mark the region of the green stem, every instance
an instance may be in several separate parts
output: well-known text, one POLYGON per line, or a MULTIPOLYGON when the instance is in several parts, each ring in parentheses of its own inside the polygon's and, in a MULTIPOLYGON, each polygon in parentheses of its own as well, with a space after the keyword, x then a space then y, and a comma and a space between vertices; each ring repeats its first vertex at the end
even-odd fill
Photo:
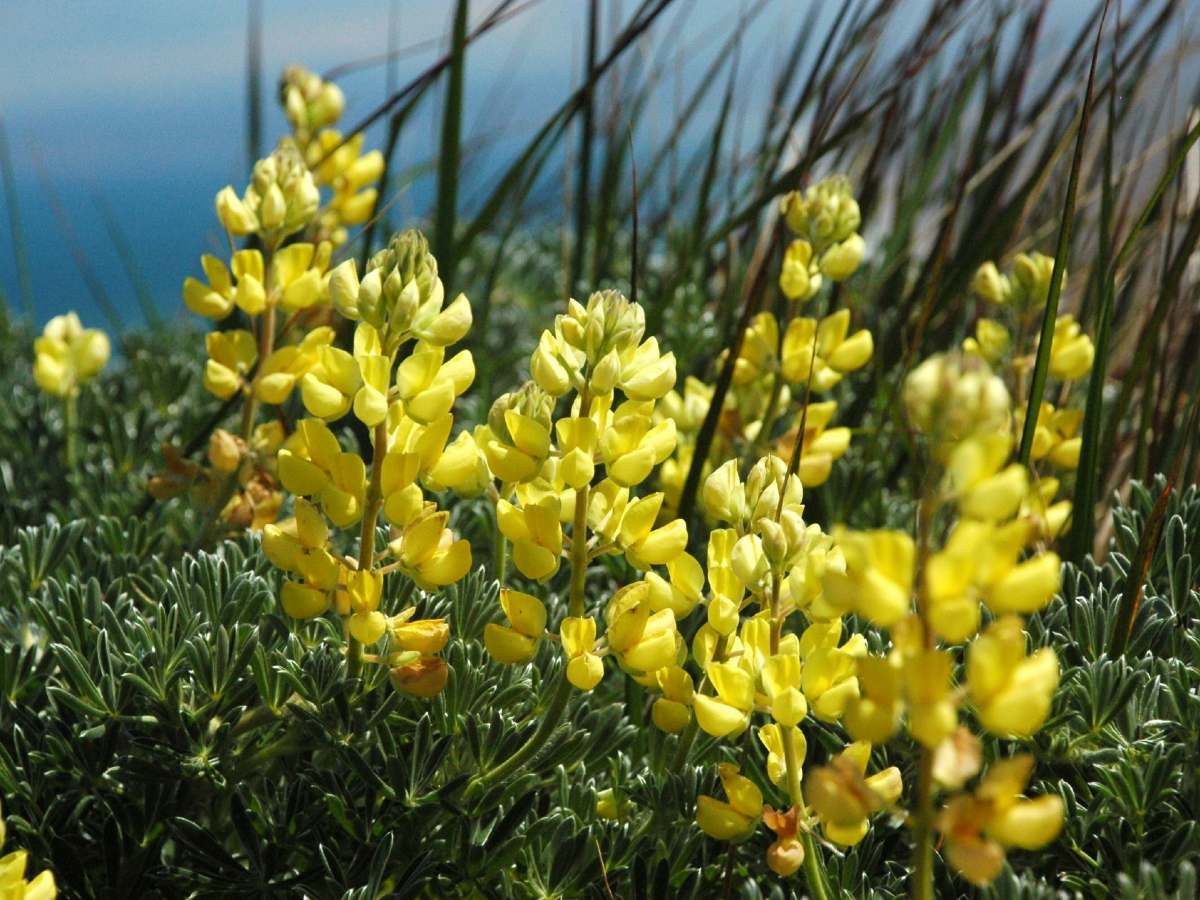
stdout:
MULTIPOLYGON (((781 731, 783 745, 789 798, 801 818, 805 823, 809 822, 801 785, 802 769, 796 754, 792 736, 795 726, 782 726, 781 731)), ((810 827, 804 827, 801 833, 801 839, 804 849, 804 865, 808 886, 814 900, 828 900, 829 895, 824 870, 817 843, 813 838, 810 827)))
MULTIPOLYGON (((360 572, 372 570, 374 561, 377 519, 383 503, 382 484, 382 474, 384 459, 387 452, 388 435, 386 419, 375 426, 374 445, 371 473, 365 500, 366 508, 361 525, 358 567, 360 572)), ((360 674, 363 660, 362 643, 348 633, 347 653, 349 677, 354 678, 360 674)))
POLYGON ((76 393, 70 391, 64 398, 64 426, 65 448, 65 461, 69 473, 74 473, 77 457, 77 406, 78 398, 76 393))
POLYGON ((912 897, 916 900, 934 900, 933 875, 933 809, 932 776, 933 754, 928 748, 922 748, 918 780, 918 806, 915 827, 916 834, 912 870, 913 868, 912 897))
POLYGON ((570 561, 571 571, 569 602, 569 616, 574 617, 582 617, 585 612, 585 590, 588 561, 587 532, 587 512, 590 488, 587 484, 576 490, 570 561))
POLYGON ((506 538, 502 535, 497 527, 495 538, 495 557, 494 561, 495 575, 497 581, 501 588, 505 585, 508 553, 508 543, 506 538))
POLYGON ((548 705, 535 731, 518 750, 500 764, 479 775, 468 788, 466 793, 467 797, 472 797, 487 784, 510 775, 534 756, 542 747, 559 724, 571 693, 571 687, 564 668, 559 681, 555 686, 548 705))

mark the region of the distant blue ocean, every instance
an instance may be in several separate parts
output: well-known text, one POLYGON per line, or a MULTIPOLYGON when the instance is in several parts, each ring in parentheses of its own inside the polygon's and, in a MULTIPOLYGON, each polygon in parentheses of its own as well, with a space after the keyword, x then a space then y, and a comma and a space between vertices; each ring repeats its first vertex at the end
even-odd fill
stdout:
MULTIPOLYGON (((178 294, 184 276, 199 272, 198 254, 218 245, 212 197, 226 183, 241 189, 246 180, 245 93, 247 3, 163 3, 158 0, 5 0, 0 5, 0 110, 14 164, 20 222, 31 271, 35 322, 75 308, 87 324, 109 327, 73 260, 44 184, 49 182, 71 224, 79 249, 128 324, 142 322, 136 293, 97 207, 97 195, 112 209, 127 242, 134 248, 138 273, 164 318, 186 315, 178 294)), ((579 82, 587 4, 582 0, 540 0, 471 47, 468 57, 464 142, 467 148, 484 146, 487 153, 464 159, 462 206, 477 203, 483 187, 519 150, 579 82)), ((263 0, 264 150, 286 129, 272 98, 277 77, 287 63, 302 63, 318 71, 385 53, 389 46, 420 48, 396 63, 392 83, 402 86, 439 55, 452 6, 443 0, 263 0)), ((637 144, 651 147, 662 140, 683 97, 689 95, 738 16, 756 5, 746 0, 684 0, 663 15, 650 34, 646 59, 664 46, 676 55, 639 127, 637 144)), ((746 34, 739 68, 738 125, 755 130, 766 114, 764 87, 814 1, 833 13, 840 4, 814 0, 783 0, 768 6, 746 34)), ((429 162, 437 148, 437 97, 421 106, 398 147, 397 169, 429 162)), ((390 76, 377 64, 341 79, 348 101, 345 123, 357 121, 383 99, 390 76)), ((12 309, 22 308, 8 219, 0 196, 0 289, 12 309)), ((433 186, 429 175, 413 184, 391 209, 392 220, 409 225, 428 213, 433 186)), ((601 50, 637 4, 631 0, 603 0, 601 50)), ((1051 4, 1052 29, 1072 28, 1091 2, 1067 0, 1051 4)), ((928 0, 909 0, 895 19, 897 41, 921 20, 928 0)), ((471 19, 478 21, 494 7, 494 1, 474 0, 471 19)), ((717 111, 719 89, 697 125, 701 130, 717 111)), ((384 142, 381 125, 367 134, 368 147, 384 142)), ((817 27, 822 34, 831 17, 822 13, 817 27)))

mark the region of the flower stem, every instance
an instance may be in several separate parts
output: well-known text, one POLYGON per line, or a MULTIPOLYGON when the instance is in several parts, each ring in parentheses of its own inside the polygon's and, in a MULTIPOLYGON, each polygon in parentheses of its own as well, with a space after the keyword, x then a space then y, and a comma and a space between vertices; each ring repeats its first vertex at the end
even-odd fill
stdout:
MULTIPOLYGON (((781 731, 784 753, 789 798, 801 818, 805 823, 809 822, 803 795, 801 780, 802 776, 801 764, 797 757, 793 741, 794 726, 782 726, 781 731)), ((810 827, 802 828, 801 839, 804 849, 804 865, 808 886, 814 900, 828 900, 829 894, 826 884, 826 878, 818 847, 812 836, 810 827)))
POLYGON ((513 754, 501 763, 476 777, 467 790, 467 796, 471 797, 489 783, 505 777, 520 768, 540 750, 560 722, 570 696, 571 688, 564 669, 550 697, 549 703, 535 731, 513 754))
POLYGON ((585 610, 585 590, 588 561, 587 532, 587 511, 590 489, 587 484, 576 490, 570 561, 571 569, 569 604, 569 615, 573 617, 583 617, 585 610))
POLYGON ((913 876, 911 896, 916 900, 934 900, 933 875, 933 809, 932 774, 933 754, 931 750, 923 747, 921 753, 918 778, 918 805, 915 826, 915 842, 912 868, 913 876))
MULTIPOLYGON (((914 826, 914 837, 912 897, 918 900, 934 900, 933 881, 933 750, 922 746, 919 765, 917 791, 917 808, 914 826)), ((925 649, 932 650, 936 645, 936 637, 929 621, 929 600, 924 590, 924 570, 928 561, 937 501, 934 492, 927 490, 918 510, 917 560, 916 573, 918 588, 917 606, 923 629, 925 649)))
POLYGON ((494 566, 496 579, 501 588, 503 587, 506 577, 508 550, 507 539, 497 530, 495 536, 494 566))
MULTIPOLYGON (((388 437, 386 419, 375 426, 374 443, 371 472, 365 500, 366 506, 361 525, 358 565, 359 571, 371 571, 374 561, 377 519, 383 502, 382 489, 382 469, 387 449, 388 437)), ((348 657, 348 673, 351 678, 359 676, 362 665, 362 644, 352 635, 348 635, 347 653, 348 657)))
POLYGON ((64 398, 64 426, 65 448, 65 462, 69 473, 73 473, 76 465, 77 455, 77 406, 78 398, 76 393, 68 392, 64 398))

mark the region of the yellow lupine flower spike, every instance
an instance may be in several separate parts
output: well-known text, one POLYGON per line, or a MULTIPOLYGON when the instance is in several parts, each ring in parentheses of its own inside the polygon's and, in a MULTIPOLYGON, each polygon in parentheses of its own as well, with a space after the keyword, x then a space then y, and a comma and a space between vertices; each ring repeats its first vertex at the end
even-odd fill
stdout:
POLYGON ((75 312, 50 318, 39 338, 34 341, 35 362, 33 372, 35 381, 42 390, 51 395, 65 397, 78 393, 80 386, 97 375, 107 363, 111 350, 108 337, 101 330, 84 328, 75 312))

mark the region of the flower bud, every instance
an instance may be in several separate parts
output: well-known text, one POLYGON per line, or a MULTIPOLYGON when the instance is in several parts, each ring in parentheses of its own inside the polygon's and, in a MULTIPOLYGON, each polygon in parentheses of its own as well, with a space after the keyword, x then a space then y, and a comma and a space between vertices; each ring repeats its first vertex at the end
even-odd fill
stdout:
POLYGON ((805 853, 802 843, 798 839, 793 838, 789 840, 777 840, 769 846, 766 857, 768 866, 773 872, 782 877, 787 877, 795 873, 803 864, 805 853))
POLYGON ((852 275, 859 268, 865 252, 865 243, 861 235, 852 234, 845 240, 829 249, 822 257, 820 267, 822 274, 836 282, 844 281, 852 275))
POLYGON ((983 299, 991 303, 1000 304, 1006 303, 1010 299, 1011 288, 1008 278, 1002 275, 993 262, 989 261, 981 265, 974 277, 972 283, 972 290, 983 299))
POLYGON ((406 665, 395 667, 390 670, 390 679, 394 687, 401 692, 419 698, 426 699, 434 697, 443 690, 448 680, 449 666, 442 658, 433 656, 423 656, 415 661, 406 665))

